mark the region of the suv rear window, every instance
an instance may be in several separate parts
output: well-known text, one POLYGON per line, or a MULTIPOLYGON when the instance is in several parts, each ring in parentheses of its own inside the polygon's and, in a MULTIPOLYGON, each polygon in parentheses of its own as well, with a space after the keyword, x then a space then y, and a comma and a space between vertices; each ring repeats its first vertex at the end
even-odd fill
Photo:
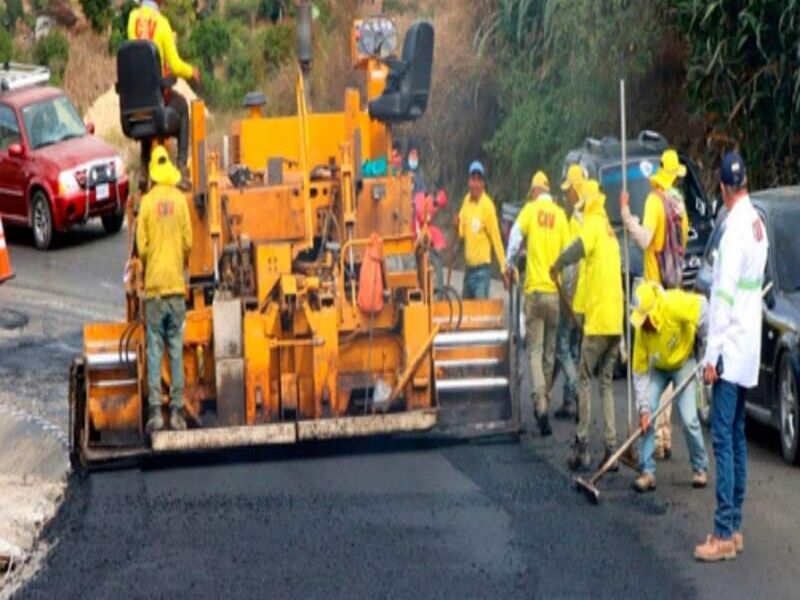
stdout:
POLYGON ((26 106, 21 110, 24 123, 32 150, 54 144, 70 139, 84 136, 86 132, 85 126, 77 111, 69 100, 64 96, 59 96, 47 100, 26 106))

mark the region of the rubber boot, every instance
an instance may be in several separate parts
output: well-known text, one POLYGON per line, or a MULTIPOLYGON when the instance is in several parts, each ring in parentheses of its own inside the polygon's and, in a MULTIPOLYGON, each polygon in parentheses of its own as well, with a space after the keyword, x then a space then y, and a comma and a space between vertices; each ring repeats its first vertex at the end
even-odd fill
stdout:
POLYGON ((552 430, 549 421, 548 415, 546 414, 536 418, 537 420, 541 436, 543 437, 547 437, 552 435, 552 430))
POLYGON ((568 420, 573 419, 576 415, 576 411, 574 405, 565 403, 554 413, 554 417, 559 420, 568 420))
POLYGON ((571 471, 587 471, 591 466, 591 457, 588 445, 588 443, 576 439, 572 447, 572 454, 566 464, 571 471))
POLYGON ((149 435, 153 433, 164 429, 164 422, 162 412, 160 408, 155 409, 150 409, 149 416, 145 429, 146 433, 149 435))
POLYGON ((170 417, 170 424, 172 429, 176 431, 182 431, 187 429, 187 423, 183 415, 183 409, 173 408, 172 407, 170 417))

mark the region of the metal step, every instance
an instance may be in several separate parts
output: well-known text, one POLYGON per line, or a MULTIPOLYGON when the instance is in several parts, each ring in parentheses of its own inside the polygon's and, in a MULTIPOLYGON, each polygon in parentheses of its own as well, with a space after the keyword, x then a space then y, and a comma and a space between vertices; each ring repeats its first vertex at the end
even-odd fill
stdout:
POLYGON ((508 330, 503 329, 501 330, 469 331, 441 333, 435 337, 434 344, 434 348, 464 347, 473 346, 495 346, 508 343, 509 338, 509 334, 508 330))
POLYGON ((435 368, 439 369, 448 370, 464 368, 471 368, 494 367, 499 365, 503 362, 498 358, 476 358, 474 359, 452 360, 441 360, 435 361, 435 368))
POLYGON ((436 388, 439 393, 452 393, 473 392, 507 389, 509 386, 509 381, 507 377, 478 377, 476 378, 448 379, 441 379, 436 381, 436 388))

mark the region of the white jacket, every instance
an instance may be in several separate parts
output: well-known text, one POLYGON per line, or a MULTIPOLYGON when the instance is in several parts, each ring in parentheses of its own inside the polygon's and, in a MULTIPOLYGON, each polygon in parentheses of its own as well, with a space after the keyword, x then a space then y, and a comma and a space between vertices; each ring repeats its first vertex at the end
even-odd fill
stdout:
POLYGON ((716 365, 719 357, 724 361, 722 379, 746 388, 755 387, 758 382, 762 333, 762 289, 768 249, 766 227, 751 202, 748 195, 738 200, 724 222, 725 227, 713 269, 713 281, 711 291, 711 309, 708 342, 704 360, 705 364, 716 365))

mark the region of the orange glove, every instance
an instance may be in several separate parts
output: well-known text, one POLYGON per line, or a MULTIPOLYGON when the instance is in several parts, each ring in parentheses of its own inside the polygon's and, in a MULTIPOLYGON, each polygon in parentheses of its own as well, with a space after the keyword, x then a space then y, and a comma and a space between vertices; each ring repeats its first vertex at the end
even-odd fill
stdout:
POLYGON ((643 435, 646 433, 650 426, 650 414, 651 413, 647 412, 640 413, 639 422, 641 431, 643 435))
POLYGON ((620 200, 619 198, 620 206, 621 208, 628 207, 629 205, 629 199, 630 201, 629 193, 626 191, 622 191, 620 195, 620 200))

